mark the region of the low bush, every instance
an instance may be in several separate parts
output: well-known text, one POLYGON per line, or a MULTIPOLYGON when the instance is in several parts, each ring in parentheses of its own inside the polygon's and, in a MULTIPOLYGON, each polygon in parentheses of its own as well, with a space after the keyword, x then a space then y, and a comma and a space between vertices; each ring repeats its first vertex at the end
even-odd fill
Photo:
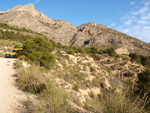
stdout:
POLYGON ((20 57, 19 55, 19 60, 23 60, 26 61, 27 59, 25 55, 21 55, 20 57))
POLYGON ((134 53, 130 53, 129 56, 130 57, 132 62, 134 62, 142 64, 142 65, 150 68, 150 57, 148 56, 138 55, 140 54, 134 53))
POLYGON ((145 71, 139 74, 138 75, 138 80, 139 78, 138 82, 138 86, 140 90, 149 91, 150 89, 150 69, 146 69, 145 71))
POLYGON ((39 66, 33 65, 32 67, 28 68, 23 68, 22 66, 22 70, 17 74, 17 81, 19 86, 21 90, 28 92, 35 93, 39 93, 45 89, 46 89, 44 74, 43 73, 39 66))
MULTIPOLYGON (((147 95, 146 99, 147 98, 150 99, 150 69, 146 69, 145 71, 139 74, 138 75, 138 79, 140 80, 137 81, 138 85, 138 89, 139 88, 137 92, 139 93, 140 92, 142 98, 146 93, 147 95)), ((146 107, 150 110, 150 101, 148 100, 147 102, 149 103, 146 107)))
POLYGON ((131 61, 139 63, 141 63, 141 59, 139 54, 135 53, 130 53, 129 56, 131 59, 131 61))
POLYGON ((86 53, 85 49, 81 47, 73 47, 73 50, 77 53, 81 53, 82 54, 86 53))
POLYGON ((22 45, 16 44, 15 43, 14 48, 22 48, 22 45))
POLYGON ((72 55, 75 55, 75 52, 72 48, 68 53, 72 55))
POLYGON ((93 47, 86 49, 87 51, 87 53, 93 53, 91 54, 99 53, 99 52, 98 48, 97 48, 93 46, 93 47))
POLYGON ((110 56, 116 56, 117 55, 114 48, 113 47, 109 47, 111 48, 107 48, 105 51, 104 49, 102 53, 107 54, 110 56))
POLYGON ((51 52, 55 50, 55 48, 52 43, 49 42, 45 39, 41 37, 36 37, 27 41, 23 44, 24 55, 30 60, 41 66, 45 66, 44 67, 49 69, 53 68, 53 67, 55 64, 56 60, 54 55, 49 52, 51 52))

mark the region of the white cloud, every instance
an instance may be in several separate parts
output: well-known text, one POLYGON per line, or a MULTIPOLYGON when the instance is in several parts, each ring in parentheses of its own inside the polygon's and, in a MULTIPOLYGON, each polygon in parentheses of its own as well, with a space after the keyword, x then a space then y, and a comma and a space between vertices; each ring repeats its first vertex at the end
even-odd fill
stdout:
POLYGON ((130 20, 128 20, 124 23, 127 25, 132 25, 130 24, 134 21, 130 20))
POLYGON ((134 5, 136 3, 132 1, 130 4, 130 5, 134 5))
POLYGON ((145 6, 149 6, 150 4, 150 2, 145 2, 145 6))
POLYGON ((35 0, 35 3, 37 3, 41 2, 41 0, 35 0))
POLYGON ((116 23, 111 23, 111 24, 107 26, 112 27, 116 26, 116 23))
POLYGON ((127 34, 129 33, 130 29, 123 29, 122 33, 123 32, 127 34))
POLYGON ((145 6, 143 7, 137 11, 132 13, 134 15, 139 15, 140 14, 141 15, 145 13, 150 10, 148 6, 145 6))
POLYGON ((137 6, 133 6, 131 11, 126 14, 122 17, 120 19, 121 22, 121 26, 117 27, 116 28, 116 29, 129 35, 140 39, 146 42, 150 42, 150 1, 148 0, 142 0, 142 2, 137 6))
POLYGON ((35 0, 34 3, 32 3, 34 6, 38 3, 42 1, 40 0, 35 0))
POLYGON ((150 13, 146 13, 148 14, 141 16, 141 19, 144 20, 149 20, 150 18, 150 13))
POLYGON ((150 22, 145 20, 142 20, 142 19, 136 22, 139 24, 150 24, 150 22))

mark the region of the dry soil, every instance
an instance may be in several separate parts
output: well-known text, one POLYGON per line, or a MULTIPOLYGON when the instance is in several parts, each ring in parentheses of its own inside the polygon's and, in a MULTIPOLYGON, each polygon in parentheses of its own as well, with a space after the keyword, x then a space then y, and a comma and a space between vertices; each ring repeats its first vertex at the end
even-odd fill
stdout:
POLYGON ((27 98, 27 94, 19 90, 17 86, 16 85, 16 78, 12 76, 15 74, 15 70, 13 68, 13 64, 16 60, 17 59, 4 58, 0 58, 0 113, 23 113, 25 112, 25 108, 24 103, 27 98))

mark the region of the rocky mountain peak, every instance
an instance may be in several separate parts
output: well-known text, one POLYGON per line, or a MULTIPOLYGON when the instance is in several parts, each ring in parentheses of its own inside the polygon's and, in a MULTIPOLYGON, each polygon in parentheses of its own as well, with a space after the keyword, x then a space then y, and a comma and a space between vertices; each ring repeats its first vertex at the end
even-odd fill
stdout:
POLYGON ((12 10, 15 11, 13 10, 18 11, 30 11, 35 10, 34 6, 31 4, 30 4, 23 6, 19 5, 14 7, 12 10))
POLYGON ((26 13, 25 12, 30 14, 34 16, 39 16, 40 14, 40 12, 35 9, 33 5, 34 4, 30 4, 23 6, 19 5, 15 7, 11 10, 8 11, 11 12, 9 11, 15 12, 19 12, 22 13, 20 12, 24 13, 22 12, 26 13))
POLYGON ((60 43, 64 45, 72 46, 76 46, 89 47, 94 46, 98 48, 99 49, 105 49, 112 46, 116 48, 116 49, 119 48, 126 47, 127 51, 132 52, 138 52, 139 54, 146 55, 150 55, 150 44, 148 44, 144 42, 132 37, 112 29, 104 25, 93 22, 86 23, 80 26, 76 27, 70 23, 66 21, 60 20, 59 19, 53 20, 48 17, 44 14, 35 9, 33 5, 29 4, 24 6, 19 5, 15 7, 12 9, 5 11, 0 11, 0 23, 5 23, 11 26, 16 26, 21 28, 25 28, 31 30, 35 32, 41 33, 46 37, 60 43))

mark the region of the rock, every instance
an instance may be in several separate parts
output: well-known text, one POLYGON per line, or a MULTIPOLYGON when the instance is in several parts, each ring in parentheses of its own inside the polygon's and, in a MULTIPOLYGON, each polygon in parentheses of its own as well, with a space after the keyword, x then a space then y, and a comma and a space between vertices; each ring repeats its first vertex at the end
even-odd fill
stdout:
POLYGON ((114 51, 118 54, 124 54, 129 55, 129 52, 127 48, 125 47, 121 47, 123 48, 118 48, 114 51))
POLYGON ((6 11, 0 11, 0 23, 5 23, 11 26, 15 26, 20 28, 24 28, 43 34, 43 36, 65 45, 70 46, 81 46, 85 48, 87 48, 93 46, 97 47, 99 49, 105 49, 112 46, 116 48, 118 53, 123 54, 127 54, 130 52, 136 52, 139 54, 148 56, 149 54, 150 56, 150 44, 146 43, 142 41, 110 28, 106 26, 101 24, 97 24, 93 22, 83 24, 83 25, 76 27, 74 26, 70 23, 66 21, 60 20, 53 20, 48 17, 42 13, 36 10, 32 4, 30 4, 23 6, 19 5, 13 8, 6 11), (125 49, 123 48, 126 47, 125 49))

